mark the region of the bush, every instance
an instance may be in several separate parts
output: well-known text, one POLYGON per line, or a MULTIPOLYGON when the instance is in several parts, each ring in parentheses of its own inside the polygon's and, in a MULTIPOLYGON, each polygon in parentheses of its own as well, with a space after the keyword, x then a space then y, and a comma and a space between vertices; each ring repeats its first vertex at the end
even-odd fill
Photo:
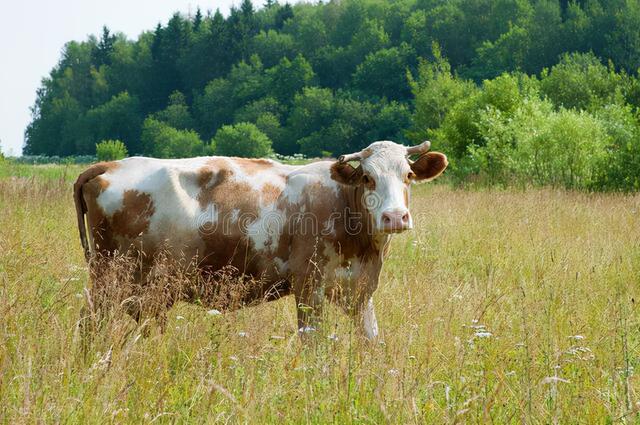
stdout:
POLYGON ((640 122, 633 112, 631 106, 609 105, 596 112, 609 136, 609 142, 605 148, 607 155, 603 157, 598 169, 598 176, 592 187, 599 190, 614 190, 635 191, 640 190, 640 122))
POLYGON ((417 73, 417 79, 409 74, 409 82, 415 98, 415 110, 413 118, 413 127, 408 133, 409 138, 416 142, 434 137, 434 131, 441 126, 449 111, 459 102, 475 94, 478 90, 472 82, 459 79, 453 75, 449 63, 441 55, 438 47, 434 44, 433 53, 435 58, 433 62, 421 61, 417 73))
POLYGON ((96 145, 96 156, 99 161, 110 161, 122 159, 126 157, 128 153, 126 147, 122 141, 116 140, 104 140, 96 145))
POLYGON ((152 118, 147 118, 144 123, 142 133, 142 141, 144 152, 158 158, 184 158, 202 155, 205 151, 204 144, 197 133, 191 130, 178 130, 164 123, 152 118))
POLYGON ((524 100, 522 105, 510 115, 493 107, 488 108, 480 114, 478 125, 479 132, 485 144, 481 146, 474 145, 469 148, 469 155, 463 163, 467 165, 466 172, 473 172, 488 178, 489 183, 511 183, 516 180, 522 183, 532 182, 537 185, 548 185, 572 188, 588 188, 596 181, 599 167, 604 158, 608 137, 602 122, 596 117, 586 112, 562 109, 556 112, 550 102, 537 99, 524 100))
POLYGON ((272 154, 272 142, 255 124, 244 122, 232 125, 226 125, 219 129, 211 142, 216 154, 227 156, 252 157, 266 157, 272 154))
MULTIPOLYGON (((467 154, 470 146, 484 146, 486 141, 479 127, 483 113, 488 110, 498 111, 503 119, 507 119, 512 116, 515 110, 521 105, 525 98, 534 97, 536 92, 535 83, 528 78, 515 74, 504 74, 493 80, 484 80, 482 90, 471 92, 469 96, 459 100, 448 112, 442 121, 442 125, 433 133, 436 139, 440 140, 444 150, 455 158, 462 158, 467 154)), ((463 164, 452 164, 452 172, 457 166, 463 164)))

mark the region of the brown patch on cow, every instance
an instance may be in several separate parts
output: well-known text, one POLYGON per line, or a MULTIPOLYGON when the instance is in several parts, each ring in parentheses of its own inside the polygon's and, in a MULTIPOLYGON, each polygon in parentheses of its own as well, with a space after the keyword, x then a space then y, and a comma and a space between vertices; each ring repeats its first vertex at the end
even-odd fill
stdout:
POLYGON ((330 175, 332 179, 340 183, 347 185, 353 185, 359 183, 363 174, 362 169, 359 165, 356 169, 347 162, 338 162, 333 163, 330 169, 330 175))
MULTIPOLYGON (((206 269, 216 271, 229 266, 240 274, 244 274, 255 278, 262 278, 267 265, 265 260, 256 253, 252 243, 246 236, 247 227, 258 218, 260 209, 260 199, 261 193, 254 190, 249 183, 237 180, 228 162, 221 159, 214 159, 198 172, 197 180, 200 190, 197 198, 201 207, 206 210, 213 205, 217 213, 217 222, 213 223, 209 221, 200 225, 199 234, 205 245, 201 266, 206 269), (239 210, 238 219, 234 222, 232 218, 234 210, 239 210)), ((234 163, 238 160, 228 160, 234 163)))
MULTIPOLYGON (((118 167, 120 165, 115 162, 100 162, 102 163, 95 164, 80 174, 74 185, 74 201, 76 210, 77 222, 81 243, 86 259, 89 260, 90 256, 90 249, 87 237, 87 227, 85 223, 85 215, 88 211, 87 204, 83 193, 84 185, 93 179, 97 178, 101 175, 109 172, 118 167)), ((102 190, 106 189, 107 181, 103 179, 101 180, 105 184, 102 190)))
POLYGON ((262 192, 262 199, 263 203, 268 205, 274 203, 278 198, 282 192, 282 189, 270 183, 267 183, 262 186, 261 194, 262 192))
POLYGON ((268 170, 274 167, 274 163, 272 161, 265 159, 234 158, 232 160, 234 164, 238 165, 246 174, 250 175, 254 175, 260 172, 268 170))
POLYGON ((281 258, 286 258, 285 245, 290 248, 289 267, 295 277, 293 284, 293 289, 297 296, 303 299, 310 294, 308 286, 322 278, 319 274, 330 260, 325 253, 325 246, 330 246, 340 257, 338 261, 344 266, 355 259, 361 262, 377 261, 379 253, 372 241, 371 218, 362 201, 364 190, 362 185, 348 186, 340 186, 337 193, 330 187, 324 186, 320 181, 306 186, 304 199, 298 204, 287 207, 288 222, 285 229, 290 232, 287 240, 284 236, 280 238, 277 255, 281 258), (302 217, 303 223, 298 227, 290 222, 303 207, 307 212, 311 212, 317 221, 317 229, 310 229, 304 222, 305 216, 302 217), (328 222, 331 228, 325 228, 328 222))
POLYGON ((119 167, 119 163, 115 162, 101 162, 91 166, 79 176, 74 186, 74 194, 78 216, 79 225, 82 244, 86 250, 85 254, 88 259, 88 255, 89 246, 86 238, 83 215, 86 214, 88 230, 92 235, 93 248, 95 252, 109 253, 116 249, 117 245, 110 230, 109 224, 102 208, 98 205, 97 200, 98 196, 108 188, 109 184, 108 180, 104 179, 102 175, 112 172, 119 167))
POLYGON ((83 185, 93 179, 103 174, 111 172, 118 168, 120 164, 116 162, 101 162, 94 164, 80 174, 76 182, 76 185, 83 185))
POLYGON ((155 208, 152 200, 149 194, 139 192, 136 190, 126 190, 123 196, 123 204, 121 208, 112 215, 111 222, 112 230, 114 234, 131 238, 135 238, 148 230, 150 219, 155 212, 155 208))
POLYGON ((91 233, 93 241, 93 247, 95 251, 104 255, 108 255, 118 248, 118 246, 113 234, 110 224, 106 215, 96 200, 102 192, 108 187, 109 182, 98 176, 83 185, 83 195, 87 210, 87 219, 89 230, 91 233))

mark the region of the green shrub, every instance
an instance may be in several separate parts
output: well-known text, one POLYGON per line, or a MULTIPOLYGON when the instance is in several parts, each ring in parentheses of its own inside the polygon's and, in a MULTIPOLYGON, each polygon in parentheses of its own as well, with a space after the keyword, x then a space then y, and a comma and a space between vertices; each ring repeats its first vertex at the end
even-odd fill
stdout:
POLYGON ((128 153, 126 147, 122 141, 116 140, 104 140, 96 145, 96 156, 99 161, 110 161, 122 159, 126 157, 128 153))
POLYGON ((598 170, 606 155, 606 148, 609 137, 601 121, 595 116, 583 111, 566 110, 554 111, 552 103, 534 98, 525 101, 511 115, 491 107, 481 113, 477 124, 484 146, 472 145, 464 162, 468 167, 463 171, 476 173, 486 178, 488 183, 512 183, 516 181, 523 183, 530 182, 537 185, 548 185, 572 188, 589 188, 598 179, 598 170))
POLYGON ((640 122, 630 106, 609 105, 597 111, 597 115, 602 123, 609 137, 608 143, 605 147, 606 155, 599 164, 597 177, 592 187, 599 190, 612 190, 635 191, 640 190, 640 122))
POLYGON ((265 157, 272 154, 272 142, 255 124, 244 122, 232 125, 226 125, 219 129, 212 141, 212 145, 217 155, 247 157, 265 157))
POLYGON ((413 117, 413 127, 407 132, 410 139, 416 142, 434 137, 434 131, 441 126, 445 118, 452 108, 462 100, 470 97, 478 91, 477 87, 470 81, 463 80, 453 75, 449 64, 441 55, 438 46, 434 45, 432 49, 435 58, 433 62, 422 60, 419 65, 416 79, 409 73, 409 82, 415 98, 415 111, 413 117))
POLYGON ((179 130, 172 127, 167 124, 152 118, 147 118, 144 123, 142 133, 142 144, 145 152, 155 157, 162 158, 184 158, 202 155, 205 151, 204 144, 197 133, 191 130, 179 130))

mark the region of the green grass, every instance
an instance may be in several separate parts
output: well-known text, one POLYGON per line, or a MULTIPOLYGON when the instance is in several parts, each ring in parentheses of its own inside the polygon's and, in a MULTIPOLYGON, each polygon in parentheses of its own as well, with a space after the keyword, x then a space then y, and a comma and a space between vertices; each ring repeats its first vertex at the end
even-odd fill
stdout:
POLYGON ((379 288, 374 297, 384 343, 366 343, 343 315, 329 308, 318 343, 304 347, 297 338, 293 300, 289 298, 221 316, 210 316, 199 306, 179 304, 170 311, 167 331, 162 335, 155 326, 146 338, 127 316, 114 317, 97 335, 85 358, 75 324, 80 316, 87 273, 77 234, 70 184, 79 168, 20 166, 9 170, 0 168, 0 405, 0 422, 129 423, 218 422, 281 423, 488 423, 639 423, 640 314, 640 197, 545 190, 513 191, 464 191, 433 184, 415 186, 412 203, 417 229, 395 237, 379 288), (335 332, 337 341, 326 337, 335 332))
POLYGON ((38 165, 22 164, 14 162, 10 160, 0 160, 0 179, 17 178, 35 178, 49 180, 53 180, 72 181, 76 179, 81 170, 85 169, 88 165, 78 165, 74 164, 66 165, 48 164, 38 165))

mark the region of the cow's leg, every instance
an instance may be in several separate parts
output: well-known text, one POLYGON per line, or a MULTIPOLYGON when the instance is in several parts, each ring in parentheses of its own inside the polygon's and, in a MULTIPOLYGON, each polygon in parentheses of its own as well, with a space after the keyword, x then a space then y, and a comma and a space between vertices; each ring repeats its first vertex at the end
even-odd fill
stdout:
POLYGON ((362 310, 362 322, 364 334, 368 340, 375 340, 378 336, 378 326, 373 303, 372 297, 370 297, 362 310))
POLYGON ((372 296, 378 285, 379 269, 375 263, 373 266, 367 269, 359 276, 348 281, 343 281, 334 287, 339 289, 335 290, 328 294, 328 299, 339 306, 343 311, 351 317, 359 329, 368 340, 374 340, 378 337, 379 331, 372 296))

